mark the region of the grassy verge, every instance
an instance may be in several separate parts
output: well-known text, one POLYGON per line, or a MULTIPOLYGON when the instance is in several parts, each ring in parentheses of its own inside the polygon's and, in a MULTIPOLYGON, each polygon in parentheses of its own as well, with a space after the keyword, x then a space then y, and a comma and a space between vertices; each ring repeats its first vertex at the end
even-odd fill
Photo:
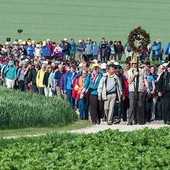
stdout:
POLYGON ((33 136, 36 135, 43 135, 55 133, 57 132, 58 133, 66 132, 70 130, 78 129, 83 128, 90 126, 91 126, 91 125, 90 121, 82 120, 84 121, 80 120, 79 120, 75 122, 74 123, 67 126, 61 127, 50 127, 36 128, 32 128, 16 129, 4 130, 0 130, 0 138, 6 137, 4 138, 10 137, 8 138, 17 137, 33 136))

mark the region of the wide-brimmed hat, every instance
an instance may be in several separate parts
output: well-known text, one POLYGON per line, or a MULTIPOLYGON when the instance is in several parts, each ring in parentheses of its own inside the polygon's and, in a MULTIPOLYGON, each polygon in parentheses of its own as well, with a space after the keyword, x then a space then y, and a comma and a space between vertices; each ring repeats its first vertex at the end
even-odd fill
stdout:
POLYGON ((134 58, 129 62, 132 64, 136 64, 137 63, 137 59, 135 58, 134 58))
POLYGON ((99 65, 95 63, 93 65, 92 63, 91 69, 93 69, 97 67, 99 67, 99 65))

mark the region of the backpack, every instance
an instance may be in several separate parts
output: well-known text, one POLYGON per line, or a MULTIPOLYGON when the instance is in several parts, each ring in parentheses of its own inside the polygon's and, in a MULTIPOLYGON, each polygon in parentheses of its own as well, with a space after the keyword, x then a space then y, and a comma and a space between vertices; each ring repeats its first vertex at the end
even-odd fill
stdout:
MULTIPOLYGON (((116 92, 117 85, 117 81, 115 77, 114 79, 114 83, 115 82, 113 87, 106 93, 110 94, 108 93, 111 92, 114 88, 116 92)), ((105 84, 106 89, 107 88, 107 84, 108 74, 106 77, 105 84)))
POLYGON ((2 75, 2 77, 5 78, 7 73, 8 73, 9 69, 6 70, 8 71, 4 72, 7 66, 8 67, 8 65, 4 65, 3 67, 2 65, 2 71, 1 69, 2 75))

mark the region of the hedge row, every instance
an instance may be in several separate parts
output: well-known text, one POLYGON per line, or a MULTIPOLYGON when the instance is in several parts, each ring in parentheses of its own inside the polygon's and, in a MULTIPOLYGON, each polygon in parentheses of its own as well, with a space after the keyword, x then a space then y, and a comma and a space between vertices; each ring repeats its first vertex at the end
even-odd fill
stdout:
POLYGON ((77 117, 76 112, 72 109, 68 103, 62 100, 55 97, 51 98, 45 98, 44 96, 38 95, 31 93, 23 93, 19 91, 16 91, 0 87, 0 129, 22 128, 31 127, 42 127, 47 126, 45 127, 52 126, 63 126, 71 123, 77 119, 77 117))

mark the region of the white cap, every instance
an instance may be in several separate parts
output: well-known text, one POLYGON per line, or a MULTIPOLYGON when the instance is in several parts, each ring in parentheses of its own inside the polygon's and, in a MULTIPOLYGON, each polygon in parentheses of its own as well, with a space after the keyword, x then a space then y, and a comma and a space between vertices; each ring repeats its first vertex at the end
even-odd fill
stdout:
POLYGON ((106 63, 102 63, 101 65, 101 69, 106 69, 107 68, 107 64, 106 63))
POLYGON ((48 62, 49 61, 43 61, 42 64, 46 64, 47 66, 48 62))
POLYGON ((64 38, 64 41, 67 41, 67 38, 64 38))
POLYGON ((118 62, 114 62, 114 66, 115 64, 116 66, 120 64, 118 62))
POLYGON ((95 59, 91 62, 94 62, 96 64, 99 62, 95 59))
POLYGON ((29 59, 25 59, 26 62, 29 62, 29 59))
POLYGON ((79 43, 83 41, 81 40, 79 40, 79 43))
POLYGON ((79 68, 82 67, 82 63, 80 63, 79 66, 79 68))
POLYGON ((23 59, 24 57, 25 56, 21 55, 20 59, 23 59))

